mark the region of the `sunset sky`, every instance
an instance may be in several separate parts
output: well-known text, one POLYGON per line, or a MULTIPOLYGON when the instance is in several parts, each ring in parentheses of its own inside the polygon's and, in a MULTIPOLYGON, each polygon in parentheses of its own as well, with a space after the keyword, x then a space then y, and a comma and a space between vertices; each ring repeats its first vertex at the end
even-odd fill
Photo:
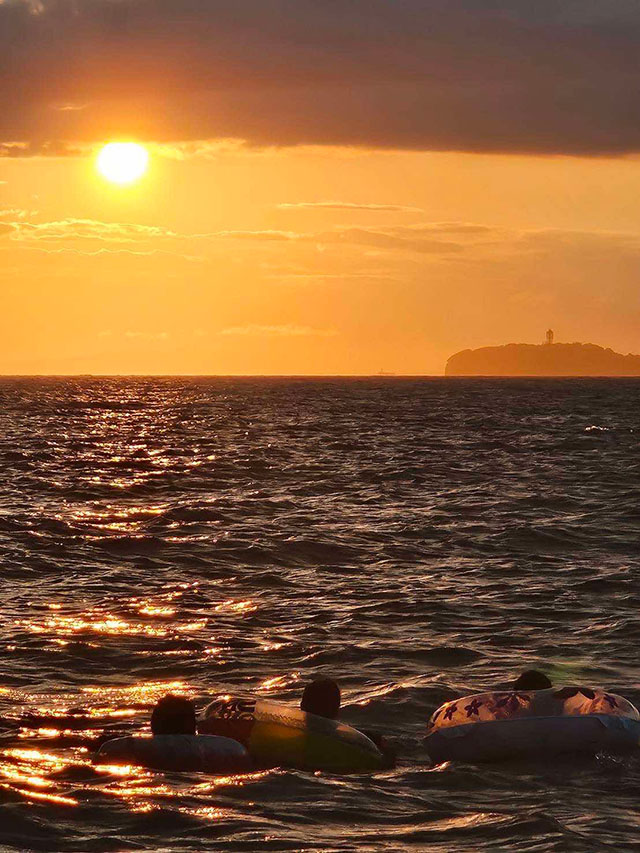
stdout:
POLYGON ((0 352, 1 373, 375 374, 378 370, 440 375, 448 356, 462 348, 518 341, 540 342, 550 325, 559 341, 587 341, 640 353, 640 75, 640 4, 635 0, 206 0, 0 0, 0 352), (150 153, 148 172, 128 185, 113 184, 96 170, 95 158, 104 144, 116 140, 141 142, 150 153))

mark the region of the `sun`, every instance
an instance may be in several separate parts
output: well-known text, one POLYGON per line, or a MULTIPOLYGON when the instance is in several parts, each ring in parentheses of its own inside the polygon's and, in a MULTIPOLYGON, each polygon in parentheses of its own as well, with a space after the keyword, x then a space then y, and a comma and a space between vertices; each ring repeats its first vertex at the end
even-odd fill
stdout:
POLYGON ((142 145, 132 142, 112 142, 107 144, 100 150, 96 162, 97 169, 101 175, 109 181, 122 185, 131 183, 143 176, 147 169, 149 158, 148 151, 142 145))

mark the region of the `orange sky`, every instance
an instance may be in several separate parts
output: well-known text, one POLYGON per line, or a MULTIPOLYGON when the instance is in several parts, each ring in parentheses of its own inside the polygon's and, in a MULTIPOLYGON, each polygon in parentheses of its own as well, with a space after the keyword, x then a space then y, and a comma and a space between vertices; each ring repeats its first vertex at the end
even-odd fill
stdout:
POLYGON ((185 155, 179 147, 152 149, 151 167, 145 178, 127 187, 112 186, 96 173, 92 156, 14 158, 0 162, 2 326, 0 369, 3 373, 367 374, 381 370, 417 374, 441 374, 447 357, 462 348, 516 341, 539 341, 550 324, 560 341, 587 340, 627 352, 640 350, 638 284, 640 166, 636 160, 354 150, 336 147, 258 150, 227 143, 185 155))
POLYGON ((447 357, 459 349, 517 341, 538 342, 551 325, 558 341, 587 341, 640 353, 640 114, 637 107, 640 6, 636 0, 355 0, 333 4, 310 0, 90 0, 0 0, 0 293, 0 373, 369 374, 379 372, 441 374, 447 357), (149 173, 131 186, 117 187, 96 174, 94 160, 102 145, 113 139, 138 139, 151 153, 149 173))

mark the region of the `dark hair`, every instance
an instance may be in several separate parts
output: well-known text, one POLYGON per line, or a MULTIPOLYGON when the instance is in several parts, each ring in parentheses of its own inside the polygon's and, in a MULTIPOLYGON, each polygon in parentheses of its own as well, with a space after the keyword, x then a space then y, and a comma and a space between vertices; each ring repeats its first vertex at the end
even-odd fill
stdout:
POLYGON ((190 734, 196 734, 196 719, 195 708, 192 701, 184 697, 169 694, 158 701, 152 713, 151 720, 151 730, 154 735, 190 734))
POLYGON ((523 672, 513 684, 514 689, 531 690, 538 690, 547 689, 552 687, 552 683, 548 677, 540 671, 534 670, 528 670, 523 672))
POLYGON ((332 719, 337 717, 340 709, 341 695, 340 690, 336 682, 332 679, 325 678, 316 680, 307 685, 304 690, 300 706, 303 711, 332 719))

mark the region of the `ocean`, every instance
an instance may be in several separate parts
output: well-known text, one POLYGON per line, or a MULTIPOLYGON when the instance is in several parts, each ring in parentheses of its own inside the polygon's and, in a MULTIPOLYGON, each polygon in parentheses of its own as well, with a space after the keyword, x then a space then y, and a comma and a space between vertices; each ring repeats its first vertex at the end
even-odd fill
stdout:
POLYGON ((638 849, 640 756, 577 758, 503 764, 430 766, 422 741, 428 717, 443 700, 508 684, 525 667, 543 668, 556 683, 602 685, 640 704, 637 642, 640 635, 640 380, 508 380, 379 377, 363 379, 245 378, 7 378, 0 380, 0 581, 0 850, 92 851, 585 851, 638 849), (171 690, 190 694, 200 708, 219 693, 249 693, 297 703, 304 683, 319 674, 340 680, 347 723, 388 734, 399 752, 398 767, 372 775, 346 777, 274 769, 236 778, 130 770, 119 773, 94 767, 86 743, 105 734, 143 730, 155 700, 171 690))

